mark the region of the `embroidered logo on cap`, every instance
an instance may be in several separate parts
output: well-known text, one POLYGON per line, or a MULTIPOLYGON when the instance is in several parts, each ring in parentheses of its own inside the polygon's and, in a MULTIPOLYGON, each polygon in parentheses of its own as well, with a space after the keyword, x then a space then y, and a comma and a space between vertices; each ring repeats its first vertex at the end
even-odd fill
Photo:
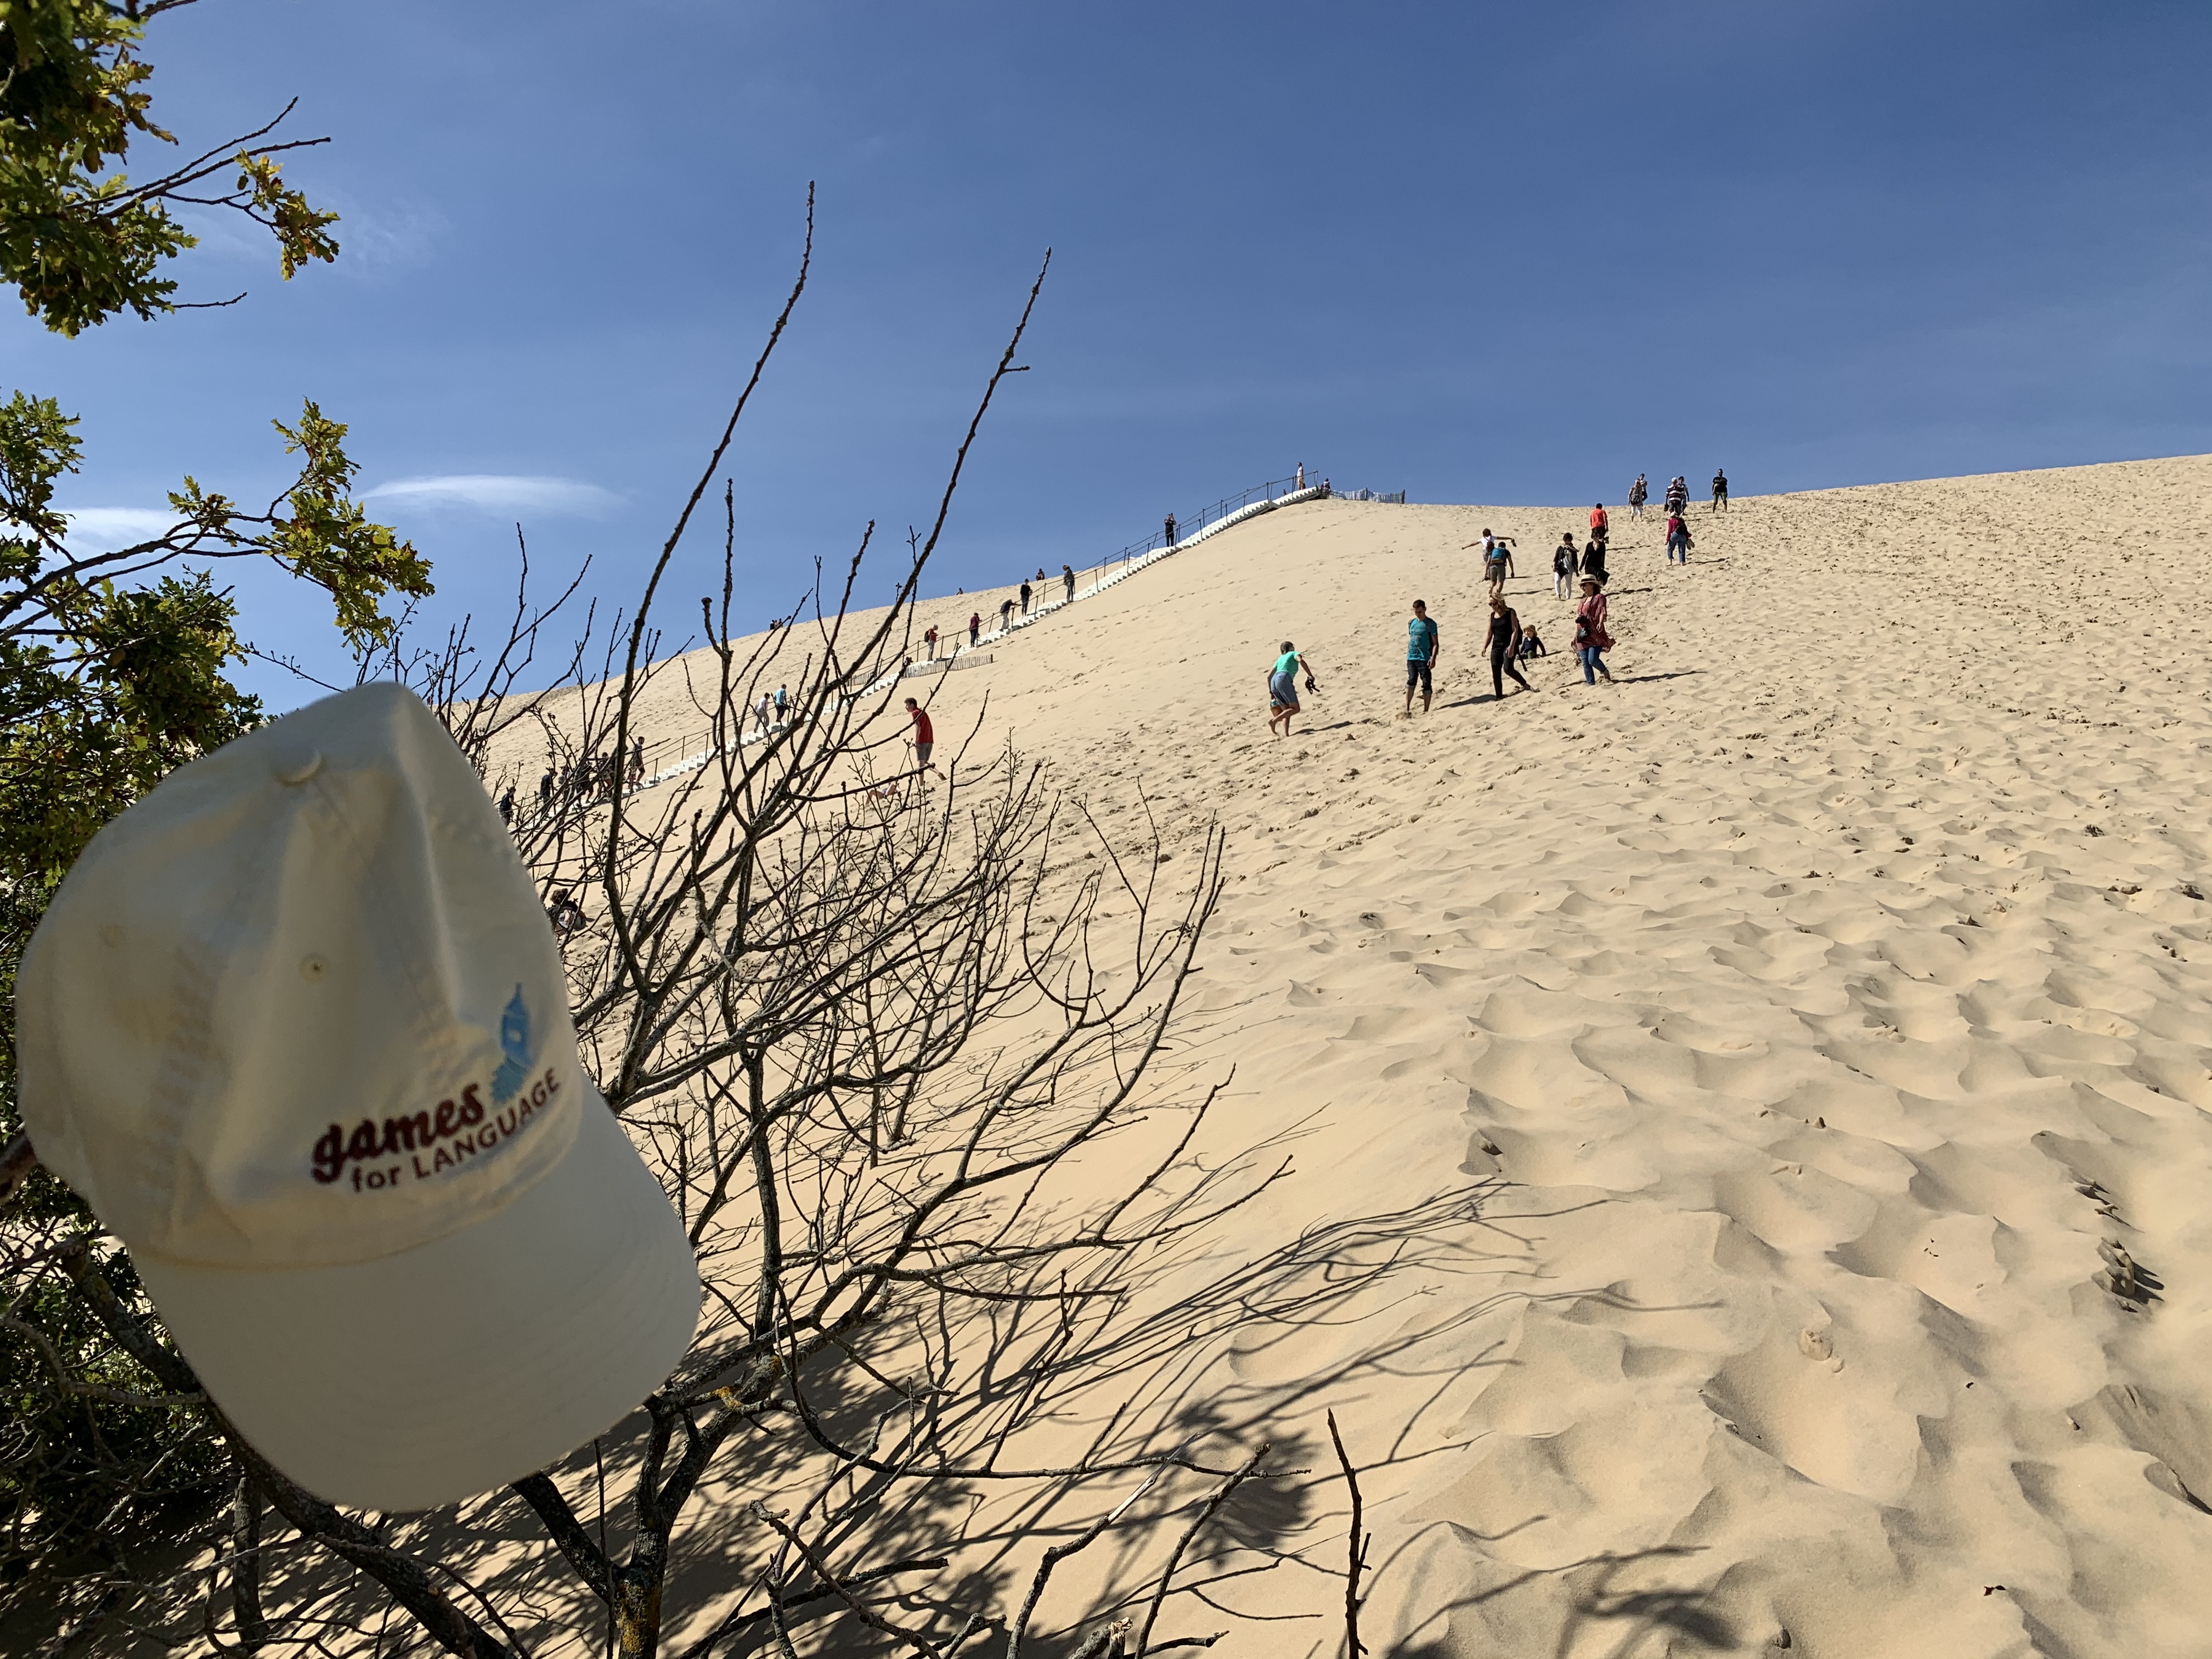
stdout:
POLYGON ((506 1057, 495 1073, 492 1086, 495 1103, 502 1105, 517 1094, 526 1079, 533 1058, 531 1045, 531 1019, 520 982, 502 1015, 500 1031, 500 1046, 506 1057))
POLYGON ((442 1099, 436 1107, 380 1121, 364 1117, 349 1133, 343 1124, 331 1123, 313 1145, 310 1159, 313 1179, 323 1185, 336 1184, 350 1171, 351 1191, 377 1191, 427 1179, 459 1166, 514 1134, 554 1099, 560 1087, 556 1067, 532 1079, 529 1075, 533 1061, 531 1016, 520 982, 501 1016, 499 1039, 504 1058, 490 1079, 494 1109, 488 1110, 479 1096, 481 1083, 471 1080, 455 1098, 442 1099))

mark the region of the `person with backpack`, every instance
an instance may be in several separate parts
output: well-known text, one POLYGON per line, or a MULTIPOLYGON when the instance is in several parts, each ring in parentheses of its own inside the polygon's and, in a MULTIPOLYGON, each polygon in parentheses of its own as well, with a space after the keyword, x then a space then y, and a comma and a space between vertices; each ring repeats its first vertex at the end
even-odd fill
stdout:
POLYGON ((1595 684, 1601 675, 1607 685, 1615 683, 1601 654, 1613 643, 1607 628, 1607 603, 1595 577, 1585 574, 1581 578, 1582 597, 1577 607, 1574 641, 1577 659, 1583 667, 1586 684, 1595 684))
POLYGON ((1564 600, 1571 597, 1575 578, 1579 568, 1580 556, 1571 531, 1563 533, 1561 543, 1553 556, 1555 598, 1564 600))
POLYGON ((1644 474, 1640 472, 1628 491, 1627 499, 1633 521, 1641 521, 1644 515, 1644 507, 1648 499, 1648 483, 1644 474))
POLYGON ((1679 558, 1680 563, 1686 566, 1692 541, 1686 520, 1685 508, 1678 507, 1670 511, 1667 522, 1666 551, 1668 562, 1671 565, 1679 558))

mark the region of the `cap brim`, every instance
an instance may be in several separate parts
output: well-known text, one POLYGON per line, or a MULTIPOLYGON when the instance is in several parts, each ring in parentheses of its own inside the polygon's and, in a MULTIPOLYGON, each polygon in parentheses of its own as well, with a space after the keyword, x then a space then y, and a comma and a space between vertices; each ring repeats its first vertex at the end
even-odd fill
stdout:
POLYGON ((433 1508, 496 1488, 556 1461, 617 1422, 672 1372, 693 1335, 701 1296, 695 1257, 675 1212, 612 1114, 590 1091, 571 1150, 537 1185, 497 1212, 449 1237, 374 1261, 289 1271, 216 1269, 143 1255, 136 1265, 162 1318, 217 1405, 275 1468, 325 1500, 395 1512, 433 1508))

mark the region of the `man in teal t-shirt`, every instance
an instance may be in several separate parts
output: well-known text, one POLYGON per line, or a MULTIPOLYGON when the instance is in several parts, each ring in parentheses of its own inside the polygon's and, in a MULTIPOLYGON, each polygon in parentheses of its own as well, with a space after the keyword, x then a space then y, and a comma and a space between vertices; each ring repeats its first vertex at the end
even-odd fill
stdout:
POLYGON ((1427 615, 1425 601, 1419 599, 1413 601, 1413 615, 1408 623, 1405 717, 1410 717, 1414 690, 1419 689, 1424 714, 1430 710, 1432 690, 1431 673, 1439 649, 1439 635, 1437 623, 1427 615))

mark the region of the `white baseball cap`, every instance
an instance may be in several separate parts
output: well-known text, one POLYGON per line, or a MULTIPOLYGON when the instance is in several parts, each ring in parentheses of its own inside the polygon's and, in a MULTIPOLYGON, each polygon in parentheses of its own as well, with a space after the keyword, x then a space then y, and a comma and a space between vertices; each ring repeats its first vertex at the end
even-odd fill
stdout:
POLYGON ((126 1245, 163 1321, 222 1411, 276 1468, 325 1499, 392 1511, 425 1509, 494 1488, 551 1463, 616 1423, 667 1376, 688 1346, 700 1306, 696 1267, 680 1221, 580 1063, 558 949, 533 885, 475 771, 422 703, 399 686, 379 684, 320 701, 180 768, 96 836, 60 887, 20 964, 17 996, 20 1106, 37 1153, 126 1245))

